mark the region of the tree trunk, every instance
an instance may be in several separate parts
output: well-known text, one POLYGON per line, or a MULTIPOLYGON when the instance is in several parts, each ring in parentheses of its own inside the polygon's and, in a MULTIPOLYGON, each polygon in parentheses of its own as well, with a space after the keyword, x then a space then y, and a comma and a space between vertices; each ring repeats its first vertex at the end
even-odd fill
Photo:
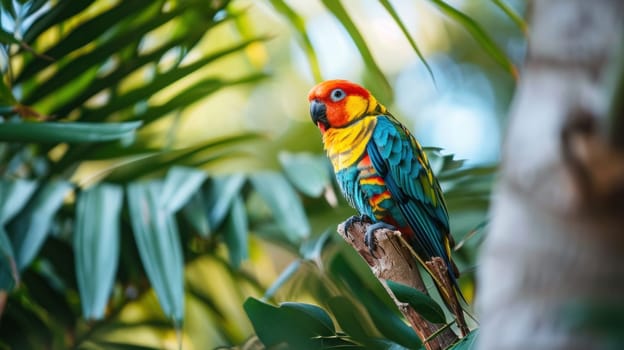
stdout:
POLYGON ((511 111, 509 128, 504 148, 501 175, 493 196, 489 234, 481 252, 477 299, 481 325, 479 349, 618 349, 613 340, 622 342, 622 314, 624 298, 624 154, 616 146, 622 144, 623 132, 607 132, 622 124, 623 115, 613 108, 623 96, 611 93, 612 74, 622 68, 621 45, 623 41, 624 0, 535 0, 531 4, 528 54, 511 111), (619 323, 607 322, 610 332, 598 321, 619 309, 619 323))

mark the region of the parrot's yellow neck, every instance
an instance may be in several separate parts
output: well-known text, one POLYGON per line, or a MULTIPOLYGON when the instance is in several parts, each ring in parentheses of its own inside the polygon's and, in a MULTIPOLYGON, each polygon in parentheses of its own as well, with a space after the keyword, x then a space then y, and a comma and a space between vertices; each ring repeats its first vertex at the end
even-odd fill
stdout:
POLYGON ((340 128, 330 128, 325 131, 323 135, 323 139, 324 147, 336 172, 353 165, 361 158, 365 151, 368 143, 372 135, 377 119, 375 115, 369 115, 346 127, 340 128))

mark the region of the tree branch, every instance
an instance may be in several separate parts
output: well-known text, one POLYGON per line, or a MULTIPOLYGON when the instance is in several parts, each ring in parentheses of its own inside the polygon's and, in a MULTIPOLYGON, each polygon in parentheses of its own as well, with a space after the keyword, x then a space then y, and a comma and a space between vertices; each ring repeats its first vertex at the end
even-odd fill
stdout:
POLYGON ((416 259, 411 254, 410 249, 402 238, 400 232, 381 229, 375 232, 377 243, 373 256, 366 245, 364 238, 368 223, 354 223, 348 232, 344 232, 344 222, 338 226, 338 232, 360 255, 367 263, 375 275, 380 281, 401 312, 409 322, 413 329, 423 341, 427 350, 434 350, 445 349, 457 341, 457 335, 448 327, 427 342, 424 341, 442 328, 445 324, 434 324, 421 317, 410 305, 399 301, 384 281, 391 280, 409 286, 427 294, 427 290, 421 278, 416 259))

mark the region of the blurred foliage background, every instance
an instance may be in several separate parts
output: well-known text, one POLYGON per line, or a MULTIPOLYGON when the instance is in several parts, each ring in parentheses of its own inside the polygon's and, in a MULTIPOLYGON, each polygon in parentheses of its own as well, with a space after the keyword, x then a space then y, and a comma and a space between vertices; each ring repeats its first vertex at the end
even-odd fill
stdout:
MULTIPOLYGON (((523 1, 387 1, 183 0, 179 1, 47 0, 2 0, 0 14, 0 116, 0 349, 208 349, 217 347, 274 348, 286 340, 295 348, 419 348, 421 344, 365 264, 335 233, 336 225, 354 213, 338 193, 316 129, 309 120, 306 96, 310 87, 322 79, 345 78, 365 85, 427 145, 447 198, 464 293, 472 303, 476 250, 481 240, 505 117, 524 49, 523 1)), ((473 337, 455 347, 470 348, 473 337)))

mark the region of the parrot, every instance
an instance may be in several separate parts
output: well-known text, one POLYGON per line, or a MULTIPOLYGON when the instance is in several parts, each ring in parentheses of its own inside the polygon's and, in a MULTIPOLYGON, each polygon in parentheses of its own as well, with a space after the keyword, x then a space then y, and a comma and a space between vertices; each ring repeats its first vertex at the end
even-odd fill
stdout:
POLYGON ((349 204, 359 212, 360 216, 354 215, 345 222, 345 233, 357 220, 370 222, 365 235, 365 243, 372 252, 374 248, 374 231, 381 228, 399 230, 429 274, 433 275, 424 263, 438 256, 444 261, 453 290, 446 293, 455 293, 452 298, 439 290, 443 287, 439 280, 433 279, 445 303, 454 314, 462 334, 466 335, 468 331, 457 295, 463 298, 457 282, 459 272, 451 257, 451 249, 454 244, 450 231, 448 213, 440 185, 432 170, 425 152, 409 130, 402 124, 364 87, 346 80, 328 80, 318 84, 311 89, 308 96, 311 119, 320 131, 324 148, 331 163, 340 189, 349 204))

